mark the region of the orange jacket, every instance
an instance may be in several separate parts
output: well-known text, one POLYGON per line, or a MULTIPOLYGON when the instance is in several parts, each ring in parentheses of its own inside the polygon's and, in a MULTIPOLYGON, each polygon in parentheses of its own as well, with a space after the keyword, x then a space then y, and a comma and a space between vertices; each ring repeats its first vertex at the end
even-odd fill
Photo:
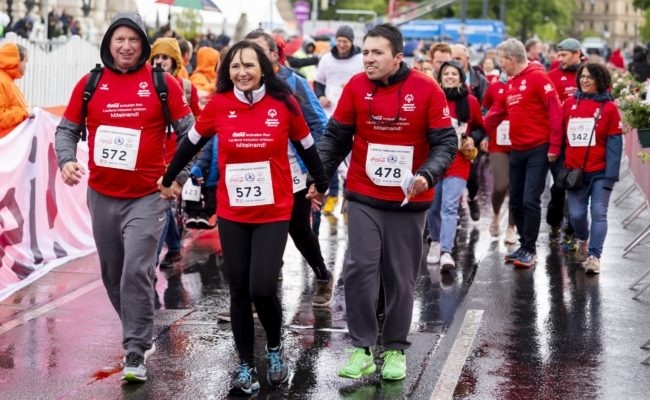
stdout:
POLYGON ((19 89, 13 81, 22 77, 19 67, 20 63, 19 51, 16 45, 12 43, 8 43, 0 47, 0 138, 5 136, 24 120, 28 117, 28 105, 19 89))
POLYGON ((217 75, 216 70, 220 60, 220 55, 218 51, 210 47, 201 47, 197 53, 197 65, 196 69, 192 74, 190 79, 193 85, 200 91, 206 92, 208 94, 212 94, 216 89, 216 83, 217 75))

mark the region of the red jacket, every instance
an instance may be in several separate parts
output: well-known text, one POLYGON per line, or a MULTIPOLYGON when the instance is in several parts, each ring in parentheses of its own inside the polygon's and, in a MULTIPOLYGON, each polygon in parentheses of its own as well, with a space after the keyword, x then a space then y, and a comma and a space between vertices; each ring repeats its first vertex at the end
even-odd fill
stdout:
POLYGON ((505 97, 493 105, 485 118, 485 124, 488 132, 496 128, 508 115, 510 120, 510 139, 512 143, 512 149, 516 151, 524 151, 547 144, 549 144, 549 154, 560 155, 562 136, 562 112, 560 102, 556 91, 543 66, 537 62, 532 62, 520 73, 512 78, 506 85, 507 87, 505 97))
POLYGON ((560 67, 553 70, 549 73, 549 77, 550 77, 554 85, 559 97, 561 103, 564 103, 565 100, 573 96, 574 93, 578 90, 576 76, 577 78, 577 71, 570 71, 564 70, 560 67))

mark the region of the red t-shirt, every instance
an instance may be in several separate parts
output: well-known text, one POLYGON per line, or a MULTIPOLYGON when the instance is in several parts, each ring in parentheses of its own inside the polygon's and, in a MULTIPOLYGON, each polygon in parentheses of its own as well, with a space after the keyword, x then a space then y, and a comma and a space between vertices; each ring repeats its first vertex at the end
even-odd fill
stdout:
MULTIPOLYGON (((195 86, 190 83, 190 99, 187 98, 184 88, 183 78, 177 76, 176 78, 179 84, 183 91, 183 94, 189 102, 189 106, 193 115, 196 119, 200 114, 201 110, 199 104, 198 94, 195 86)), ((177 144, 177 138, 175 134, 173 134, 166 140, 165 145, 166 165, 169 165, 171 162, 175 153, 177 144)))
POLYGON ((577 90, 576 81, 577 71, 565 71, 560 68, 556 68, 549 73, 549 77, 550 77, 555 87, 558 94, 559 98, 562 103, 568 98, 572 97, 577 90))
MULTIPOLYGON (((444 176, 444 178, 454 176, 467 180, 469 178, 471 161, 466 159, 459 149, 453 161, 447 170, 444 176)), ((468 99, 470 111, 470 116, 467 122, 467 134, 472 131, 478 129, 484 129, 483 118, 478 100, 472 95, 468 95, 468 99)), ((455 109, 456 105, 455 101, 451 100, 448 103, 452 120, 457 119, 457 115, 455 109)), ((461 143, 461 139, 459 134, 459 146, 461 143)), ((454 127, 456 127, 457 122, 454 122, 454 127)), ((475 143, 477 148, 479 144, 475 143)))
MULTIPOLYGON (((503 101, 505 94, 506 87, 505 83, 499 81, 490 85, 486 91, 483 102, 483 108, 489 110, 495 102, 503 101)), ((490 153, 499 152, 509 153, 510 149, 510 146, 502 145, 498 145, 496 136, 497 128, 493 128, 491 129, 487 129, 486 128, 489 140, 488 150, 490 153)), ((503 122, 508 121, 507 115, 503 122)))
MULTIPOLYGON (((158 191, 157 181, 165 170, 165 159, 164 155, 166 135, 165 121, 161 103, 153 84, 151 65, 145 64, 139 71, 126 74, 118 74, 105 67, 94 93, 88 105, 87 121, 89 154, 89 186, 103 195, 120 198, 138 198, 158 191), (96 151, 96 140, 97 131, 100 126, 102 140, 96 151), (106 162, 130 169, 121 169, 107 166, 106 162), (125 165, 133 158, 136 164, 125 165)), ((190 114, 190 110, 180 87, 175 78, 167 74, 168 103, 172 121, 177 120, 190 114)), ((77 124, 81 124, 84 87, 88 78, 88 73, 76 85, 64 115, 65 118, 77 124)))
MULTIPOLYGON (((622 129, 621 120, 619 111, 613 102, 606 102, 596 123, 595 138, 595 145, 591 146, 585 167, 585 172, 594 172, 606 169, 606 153, 608 136, 622 134, 622 129)), ((572 97, 567 100, 563 106, 563 124, 565 135, 565 140, 567 144, 565 152, 566 157, 565 162, 565 166, 569 168, 581 168, 583 163, 587 147, 585 146, 572 146, 572 139, 573 133, 568 130, 570 118, 595 118, 602 103, 587 99, 578 100, 572 97)), ((588 142, 591 131, 582 133, 584 142, 588 142), (584 137, 585 133, 588 137, 584 137)))
POLYGON ((510 121, 510 140, 512 144, 511 148, 516 151, 524 151, 549 143, 549 153, 559 154, 562 140, 562 112, 556 90, 541 64, 537 62, 531 62, 523 71, 506 83, 506 90, 505 97, 494 105, 484 120, 488 130, 495 129, 507 114, 510 121))
MULTIPOLYGON (((378 145, 413 146, 412 167, 413 174, 427 160, 429 152, 427 133, 428 129, 445 128, 452 127, 447 103, 444 93, 430 77, 413 70, 404 80, 388 86, 376 86, 363 72, 353 76, 344 88, 333 118, 343 124, 352 125, 356 127, 347 179, 347 191, 386 201, 401 202, 405 195, 399 186, 381 186, 374 183, 366 173, 366 166, 369 144, 378 145)), ((433 188, 411 198, 410 202, 429 202, 433 200, 433 188)))
MULTIPOLYGON (((215 94, 208 103, 197 121, 195 128, 198 133, 204 136, 218 135, 218 166, 220 177, 217 189, 218 216, 235 222, 252 223, 264 223, 290 220, 293 203, 293 193, 292 176, 287 149, 289 140, 301 140, 309 135, 310 131, 294 98, 291 99, 297 110, 294 115, 283 102, 267 95, 252 106, 241 101, 231 92, 215 94), (236 175, 228 175, 227 167, 241 167, 246 163, 267 163, 273 188, 265 193, 263 184, 259 189, 259 180, 247 172, 236 175), (272 191, 272 203, 260 205, 237 205, 236 201, 254 199, 257 194, 269 198, 272 191), (235 187, 241 177, 248 181, 250 176, 250 186, 235 187)), ((253 173, 259 174, 259 169, 253 173)))

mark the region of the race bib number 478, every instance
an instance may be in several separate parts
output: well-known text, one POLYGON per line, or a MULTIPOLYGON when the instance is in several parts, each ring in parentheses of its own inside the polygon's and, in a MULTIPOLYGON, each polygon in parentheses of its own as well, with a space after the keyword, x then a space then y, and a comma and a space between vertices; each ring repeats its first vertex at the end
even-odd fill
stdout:
POLYGON ((406 170, 412 171, 413 155, 413 146, 375 144, 369 143, 366 164, 366 174, 375 185, 382 186, 390 186, 399 187, 406 170))

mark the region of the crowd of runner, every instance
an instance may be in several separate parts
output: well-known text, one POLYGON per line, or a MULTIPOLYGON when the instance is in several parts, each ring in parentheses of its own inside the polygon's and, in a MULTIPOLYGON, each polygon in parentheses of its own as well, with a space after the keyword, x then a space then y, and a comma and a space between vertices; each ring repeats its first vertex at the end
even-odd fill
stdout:
MULTIPOLYGON (((56 132, 56 152, 63 181, 70 186, 88 180, 87 199, 104 285, 123 326, 124 380, 139 383, 147 379, 146 360, 154 352, 155 267, 170 268, 182 258, 183 230, 219 228, 230 292, 230 310, 214 310, 231 323, 239 364, 232 377, 230 394, 252 395, 260 389, 254 349, 256 315, 266 334, 267 378, 270 385, 282 385, 290 379, 292 367, 284 352, 278 284, 286 242, 290 236, 314 273, 313 307, 330 307, 335 279, 323 260, 318 237, 321 214, 346 214, 348 245, 343 274, 347 322, 353 351, 337 372, 341 378, 356 379, 377 371, 374 350, 381 349, 381 377, 386 380, 404 380, 416 280, 422 261, 448 274, 456 268, 454 245, 460 209, 466 208, 472 221, 481 219, 478 192, 488 192, 492 210, 489 235, 514 247, 503 260, 517 268, 534 268, 542 215, 541 198, 551 174, 550 201, 545 213, 552 240, 567 245, 588 274, 600 274, 610 194, 618 178, 622 149, 622 123, 610 93, 610 67, 590 60, 578 41, 569 37, 544 52, 541 42, 510 39, 485 52, 479 64, 472 64, 472 50, 462 44, 436 43, 417 53, 413 62, 406 62, 401 31, 388 24, 372 26, 359 41, 350 26, 339 27, 328 49, 309 39, 299 49, 280 32, 251 31, 239 42, 229 43, 227 36, 193 43, 161 31, 151 43, 138 13, 118 13, 102 38, 100 54, 103 66, 80 78, 56 132), (87 167, 76 160, 78 141, 87 139, 90 157, 87 167), (376 311, 380 293, 385 303, 383 326, 380 333, 376 311), (493 179, 489 188, 481 178, 489 167, 493 179), (188 214, 176 219, 178 209, 188 214)), ((25 50, 9 43, 1 48, 0 83, 13 91, 13 81, 25 72, 25 50)), ((24 119, 29 115, 23 97, 10 114, 3 111, 2 118, 24 119)))

